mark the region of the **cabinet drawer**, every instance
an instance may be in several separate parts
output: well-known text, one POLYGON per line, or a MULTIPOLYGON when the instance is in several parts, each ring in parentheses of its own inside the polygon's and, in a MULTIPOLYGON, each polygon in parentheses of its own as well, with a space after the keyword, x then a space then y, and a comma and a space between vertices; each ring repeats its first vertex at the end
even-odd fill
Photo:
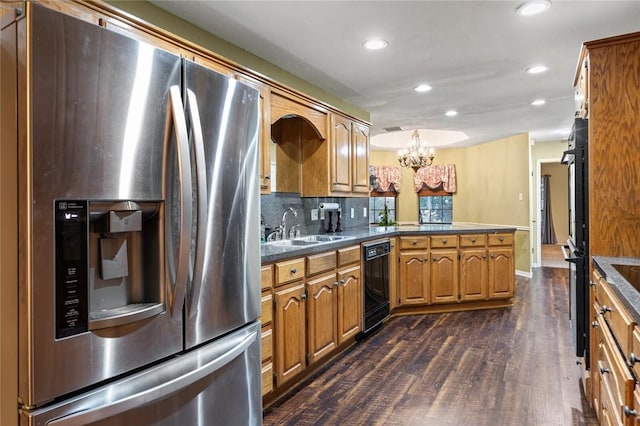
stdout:
POLYGON ((447 248, 451 247, 453 248, 457 248, 458 240, 458 235, 434 235, 436 236, 431 236, 430 241, 431 239, 431 245, 430 243, 431 248, 447 248))
POLYGON ((335 269, 336 265, 336 251, 329 251, 331 252, 322 253, 306 257, 307 265, 307 274, 308 276, 317 274, 323 272, 329 271, 335 269))
POLYGON ((273 390, 273 367, 272 363, 268 363, 262 367, 262 394, 263 396, 269 393, 273 390))
POLYGON ((273 337, 273 332, 271 326, 267 327, 263 327, 261 337, 262 359, 263 365, 265 361, 272 359, 273 337))
POLYGON ((262 290, 271 289, 273 285, 273 265, 269 265, 265 266, 262 266, 261 271, 261 288, 262 290))
POLYGON ((280 285, 300 279, 304 277, 305 267, 305 260, 302 258, 276 263, 275 268, 276 272, 276 285, 280 285))
POLYGON ((460 235, 460 247, 482 247, 486 245, 486 234, 470 234, 468 235, 460 235))
POLYGON ((399 237, 400 245, 400 250, 407 249, 424 249, 428 248, 428 237, 424 236, 418 237, 399 237))
POLYGON ((503 233, 499 234, 488 234, 488 243, 490 246, 509 245, 513 245, 514 241, 514 233, 503 233))
POLYGON ((270 291, 269 291, 262 294, 261 301, 261 315, 260 319, 263 326, 266 325, 271 324, 273 319, 273 300, 272 295, 270 291))
POLYGON ((632 397, 635 384, 635 380, 627 367, 624 359, 618 350, 608 326, 601 323, 599 328, 602 335, 598 356, 597 366, 601 381, 601 386, 607 387, 610 391, 612 400, 617 416, 620 416, 622 407, 626 405, 631 406, 633 405, 632 397))
POLYGON ((341 249, 338 250, 338 266, 341 267, 347 265, 356 263, 360 261, 361 255, 361 250, 359 245, 353 246, 341 249))
POLYGON ((596 297, 600 306, 601 312, 609 325, 615 338, 624 354, 627 355, 632 351, 631 345, 633 330, 635 323, 626 311, 608 283, 601 277, 597 280, 596 297))
MULTIPOLYGON (((627 355, 627 359, 631 365, 637 377, 640 377, 640 329, 638 326, 634 326, 632 336, 632 348, 631 353, 625 354, 627 355), (634 359, 632 363, 632 358, 634 359)), ((640 411, 640 405, 634 406, 640 411)), ((640 392, 640 387, 636 390, 640 392)))

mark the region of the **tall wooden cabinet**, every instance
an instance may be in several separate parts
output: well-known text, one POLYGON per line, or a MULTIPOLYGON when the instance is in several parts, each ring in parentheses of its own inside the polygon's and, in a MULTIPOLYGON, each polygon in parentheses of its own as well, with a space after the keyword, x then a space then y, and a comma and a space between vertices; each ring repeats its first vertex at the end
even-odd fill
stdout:
MULTIPOLYGON (((640 204, 637 199, 640 188, 640 175, 636 172, 640 161, 640 78, 640 32, 629 34, 584 43, 579 59, 574 82, 576 90, 583 94, 585 107, 578 107, 577 115, 588 117, 588 169, 589 203, 588 224, 590 255, 637 257, 640 252, 640 240, 637 236, 637 231, 640 227, 640 204)), ((596 331, 592 329, 590 336, 590 373, 585 372, 585 389, 593 402, 597 397, 597 390, 590 387, 590 378, 599 370, 595 355, 598 351, 596 331)), ((590 322, 596 321, 595 315, 591 311, 590 322)), ((591 291, 590 302, 594 303, 594 295, 591 291)))

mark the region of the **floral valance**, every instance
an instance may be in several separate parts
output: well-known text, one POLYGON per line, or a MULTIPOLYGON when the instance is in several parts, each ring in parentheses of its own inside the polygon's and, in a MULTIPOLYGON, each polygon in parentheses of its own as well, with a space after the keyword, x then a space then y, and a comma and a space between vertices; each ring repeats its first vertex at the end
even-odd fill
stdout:
POLYGON ((414 175, 414 186, 416 192, 420 192, 425 184, 429 189, 438 189, 441 185, 443 190, 450 193, 454 193, 456 190, 456 180, 455 165, 451 164, 445 165, 433 165, 420 168, 414 175))
POLYGON ((375 176, 375 182, 377 185, 373 185, 369 188, 378 192, 384 192, 391 191, 400 192, 401 180, 402 173, 400 167, 384 166, 370 166, 370 175, 375 176))

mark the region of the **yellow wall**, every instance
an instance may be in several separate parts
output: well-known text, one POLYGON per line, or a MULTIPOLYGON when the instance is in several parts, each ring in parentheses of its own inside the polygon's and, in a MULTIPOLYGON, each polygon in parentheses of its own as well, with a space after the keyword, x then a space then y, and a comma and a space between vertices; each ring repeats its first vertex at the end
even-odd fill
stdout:
MULTIPOLYGON (((456 164, 457 190, 453 197, 453 222, 464 222, 513 226, 518 228, 516 235, 516 270, 530 272, 529 199, 529 134, 521 134, 469 147, 452 149, 437 149, 435 164, 456 164)), ((418 218, 417 196, 413 187, 413 173, 411 169, 403 169, 402 189, 398 198, 397 217, 398 222, 417 222, 418 218)), ((371 151, 371 165, 398 165, 396 152, 385 151, 371 151)))
POLYGON ((352 116, 368 122, 370 117, 368 112, 332 95, 300 78, 196 26, 144 0, 106 0, 105 2, 119 9, 182 38, 192 42, 247 68, 332 106, 352 116))

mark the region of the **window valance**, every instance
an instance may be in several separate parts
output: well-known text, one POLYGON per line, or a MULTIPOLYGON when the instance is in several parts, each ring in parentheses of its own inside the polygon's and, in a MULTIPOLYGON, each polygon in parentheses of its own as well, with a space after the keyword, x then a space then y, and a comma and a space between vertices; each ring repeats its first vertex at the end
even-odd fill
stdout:
POLYGON ((423 189, 424 184, 430 189, 435 189, 441 186, 443 190, 449 193, 454 193, 456 190, 456 178, 455 165, 451 164, 445 165, 433 165, 420 168, 414 175, 414 185, 416 193, 423 189))
POLYGON ((378 192, 384 192, 391 191, 400 192, 401 182, 401 177, 402 175, 400 167, 384 166, 370 166, 370 174, 376 178, 377 187, 373 184, 370 188, 370 190, 374 190, 378 192))

